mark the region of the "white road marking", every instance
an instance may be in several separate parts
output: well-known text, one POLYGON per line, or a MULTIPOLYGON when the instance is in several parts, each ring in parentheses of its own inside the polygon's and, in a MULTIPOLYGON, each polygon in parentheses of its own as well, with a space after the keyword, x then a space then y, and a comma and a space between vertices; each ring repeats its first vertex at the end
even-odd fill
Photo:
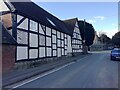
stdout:
POLYGON ((60 70, 76 62, 72 62, 70 63, 60 67, 47 72, 39 76, 27 81, 20 84, 14 87, 11 88, 14 88, 12 89, 17 88, 28 83, 29 83, 38 79, 46 76, 60 70))
MULTIPOLYGON (((77 63, 73 61, 74 62, 71 62, 58 68, 54 69, 39 75, 40 76, 36 76, 31 79, 27 80, 25 80, 17 85, 15 87, 14 85, 16 84, 8 86, 9 87, 12 89, 9 89, 10 90, 14 89, 29 83, 36 80, 46 76, 53 73, 58 71, 72 64, 77 63), (10 86, 14 86, 12 88, 10 86)), ((76 60, 77 62, 88 57, 89 56, 76 60)))

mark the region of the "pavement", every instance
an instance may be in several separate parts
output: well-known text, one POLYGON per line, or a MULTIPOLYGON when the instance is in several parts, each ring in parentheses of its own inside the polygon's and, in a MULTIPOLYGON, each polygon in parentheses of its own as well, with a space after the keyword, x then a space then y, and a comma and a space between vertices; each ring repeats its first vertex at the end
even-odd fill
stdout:
POLYGON ((5 87, 19 82, 29 78, 43 73, 53 69, 61 66, 74 61, 78 59, 82 58, 88 55, 91 55, 89 54, 85 55, 79 55, 74 57, 70 57, 64 58, 60 60, 53 62, 49 63, 36 67, 27 69, 19 70, 14 70, 8 73, 4 74, 3 73, 2 80, 2 86, 5 87))
POLYGON ((92 54, 85 57, 81 59, 79 56, 76 61, 76 59, 73 60, 76 62, 72 62, 69 64, 64 65, 64 66, 65 67, 61 66, 63 68, 55 70, 57 69, 55 69, 48 71, 50 73, 37 75, 34 77, 32 77, 21 82, 8 86, 8 88, 34 88, 32 89, 39 88, 83 88, 83 89, 85 88, 90 89, 88 88, 93 88, 96 90, 96 88, 100 88, 99 90, 109 89, 113 90, 117 90, 118 86, 118 65, 120 62, 116 61, 111 61, 110 58, 110 51, 104 51, 100 52, 92 52, 92 54))

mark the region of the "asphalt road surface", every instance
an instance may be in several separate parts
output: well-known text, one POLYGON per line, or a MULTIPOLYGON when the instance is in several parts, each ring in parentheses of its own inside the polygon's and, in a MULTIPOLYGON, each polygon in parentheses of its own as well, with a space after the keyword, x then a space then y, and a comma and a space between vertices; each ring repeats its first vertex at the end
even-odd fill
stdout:
POLYGON ((44 77, 36 77, 38 78, 34 80, 30 80, 30 81, 26 83, 26 81, 25 81, 14 86, 14 88, 118 88, 118 61, 111 61, 110 58, 110 51, 102 51, 100 52, 92 52, 92 55, 89 55, 82 59, 79 59, 79 60, 64 67, 59 70, 57 70, 54 72, 53 73, 44 75, 44 77))

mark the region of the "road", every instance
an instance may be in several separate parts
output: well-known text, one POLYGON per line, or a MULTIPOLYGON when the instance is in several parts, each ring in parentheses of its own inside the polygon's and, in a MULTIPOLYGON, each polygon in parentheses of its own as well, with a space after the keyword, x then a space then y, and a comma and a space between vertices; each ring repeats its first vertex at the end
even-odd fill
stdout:
POLYGON ((92 55, 89 55, 82 59, 80 59, 77 61, 68 65, 63 68, 59 69, 61 70, 56 70, 56 71, 52 73, 47 75, 47 74, 43 77, 36 77, 38 78, 34 80, 30 80, 30 81, 26 83, 26 81, 25 81, 21 83, 15 84, 17 85, 13 87, 20 88, 118 88, 118 61, 111 61, 110 58, 110 52, 108 51, 103 51, 99 52, 92 52, 92 55))

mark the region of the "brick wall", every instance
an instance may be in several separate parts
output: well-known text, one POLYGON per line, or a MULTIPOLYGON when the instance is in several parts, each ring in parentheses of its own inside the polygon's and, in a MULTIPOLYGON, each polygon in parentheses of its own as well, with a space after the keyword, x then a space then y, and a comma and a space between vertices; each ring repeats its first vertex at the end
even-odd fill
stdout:
MULTIPOLYGON (((3 73, 10 71, 14 68, 15 62, 15 47, 17 46, 9 45, 2 45, 2 67, 3 73)), ((1 48, 1 44, 0 46, 1 48)))

